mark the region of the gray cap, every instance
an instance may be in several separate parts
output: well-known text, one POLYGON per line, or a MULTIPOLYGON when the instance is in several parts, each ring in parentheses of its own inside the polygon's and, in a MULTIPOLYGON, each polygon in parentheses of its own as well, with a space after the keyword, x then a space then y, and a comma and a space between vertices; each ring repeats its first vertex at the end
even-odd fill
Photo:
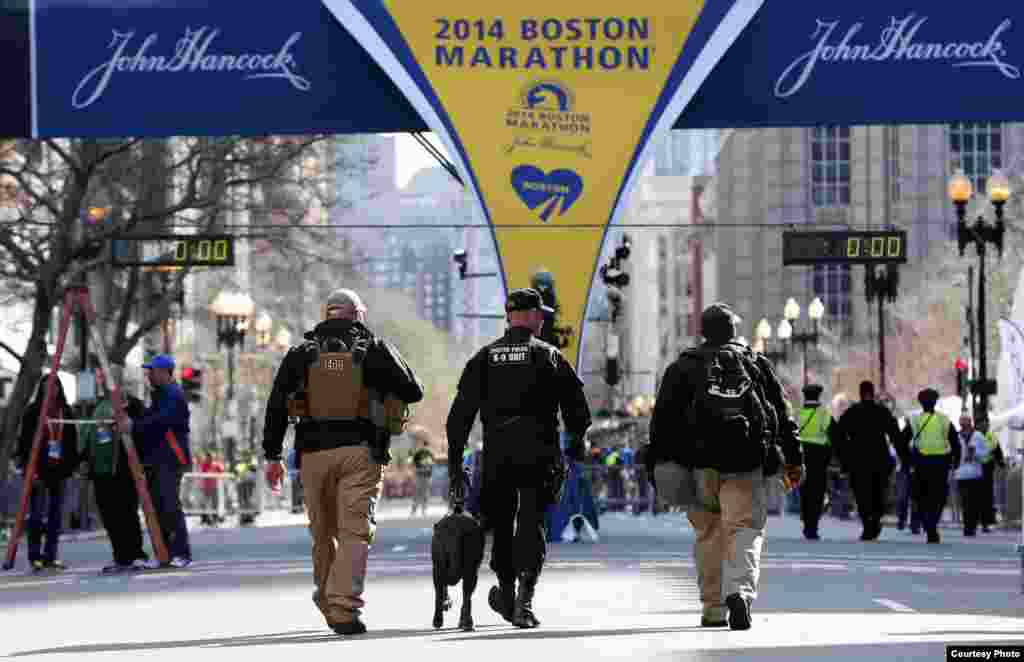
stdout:
POLYGON ((357 312, 366 312, 366 307, 357 293, 350 289, 338 289, 331 293, 328 297, 325 303, 325 311, 329 311, 331 308, 352 306, 357 312))

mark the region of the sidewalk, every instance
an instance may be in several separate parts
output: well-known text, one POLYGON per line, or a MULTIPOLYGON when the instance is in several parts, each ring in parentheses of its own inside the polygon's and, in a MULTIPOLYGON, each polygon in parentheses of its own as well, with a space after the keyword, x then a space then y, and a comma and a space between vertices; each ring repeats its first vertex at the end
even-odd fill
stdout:
MULTIPOLYGON (((403 499, 390 499, 381 501, 376 510, 374 518, 378 521, 385 521, 405 519, 414 519, 423 521, 425 526, 432 526, 433 522, 442 517, 448 512, 447 505, 439 499, 433 498, 428 506, 426 516, 421 515, 411 518, 410 514, 412 501, 410 497, 403 499)), ((278 510, 262 512, 249 527, 298 526, 306 526, 308 522, 307 514, 293 514, 289 511, 278 510)), ((221 530, 242 528, 237 515, 232 515, 221 525, 214 527, 202 525, 198 516, 186 517, 189 534, 198 535, 221 530)), ((60 539, 62 543, 84 542, 105 539, 107 535, 105 529, 100 528, 95 530, 62 532, 60 539)), ((0 531, 0 544, 6 544, 7 540, 6 534, 0 531)))

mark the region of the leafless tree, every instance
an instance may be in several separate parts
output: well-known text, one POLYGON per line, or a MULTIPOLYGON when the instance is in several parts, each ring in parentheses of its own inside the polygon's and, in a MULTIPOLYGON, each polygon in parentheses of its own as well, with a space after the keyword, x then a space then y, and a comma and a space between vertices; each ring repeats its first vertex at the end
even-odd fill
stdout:
POLYGON ((0 347, 21 363, 10 401, 0 424, 0 484, 4 481, 20 415, 42 373, 47 357, 47 342, 54 306, 60 306, 67 288, 86 281, 93 285, 93 298, 111 362, 122 365, 129 351, 171 316, 190 270, 154 271, 112 268, 109 262, 112 239, 144 234, 237 232, 243 214, 258 229, 261 220, 272 217, 280 229, 263 232, 280 254, 308 252, 312 243, 302 235, 318 231, 307 216, 314 200, 323 206, 332 204, 333 186, 325 185, 325 174, 310 175, 308 157, 323 157, 324 137, 312 136, 295 138, 182 137, 163 140, 71 140, 9 141, 0 143, 0 296, 9 303, 19 301, 32 309, 27 349, 20 354, 5 342, 0 347), (269 191, 277 197, 268 205, 263 193, 269 191))

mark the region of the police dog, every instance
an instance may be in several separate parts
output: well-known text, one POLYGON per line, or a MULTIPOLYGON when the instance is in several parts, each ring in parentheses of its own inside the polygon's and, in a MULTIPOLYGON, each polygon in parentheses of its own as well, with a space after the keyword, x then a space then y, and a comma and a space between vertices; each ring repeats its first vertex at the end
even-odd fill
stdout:
POLYGON ((431 549, 435 592, 435 608, 432 625, 436 629, 443 627, 444 613, 453 605, 447 588, 462 582, 463 599, 458 627, 465 632, 474 630, 471 599, 477 585, 479 570, 484 556, 485 536, 483 529, 477 520, 462 510, 461 504, 456 504, 454 512, 444 517, 434 525, 431 549))

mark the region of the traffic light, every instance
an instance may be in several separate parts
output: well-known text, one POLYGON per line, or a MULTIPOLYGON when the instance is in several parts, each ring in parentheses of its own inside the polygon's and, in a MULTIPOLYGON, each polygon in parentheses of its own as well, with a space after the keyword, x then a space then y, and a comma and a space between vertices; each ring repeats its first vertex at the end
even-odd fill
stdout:
POLYGON ((184 367, 181 374, 182 380, 182 387, 186 397, 189 402, 197 403, 201 401, 202 380, 202 371, 191 367, 184 367))
POLYGON ((967 397, 967 376, 968 364, 963 358, 958 357, 955 362, 954 367, 956 375, 957 392, 958 396, 962 399, 967 397))

